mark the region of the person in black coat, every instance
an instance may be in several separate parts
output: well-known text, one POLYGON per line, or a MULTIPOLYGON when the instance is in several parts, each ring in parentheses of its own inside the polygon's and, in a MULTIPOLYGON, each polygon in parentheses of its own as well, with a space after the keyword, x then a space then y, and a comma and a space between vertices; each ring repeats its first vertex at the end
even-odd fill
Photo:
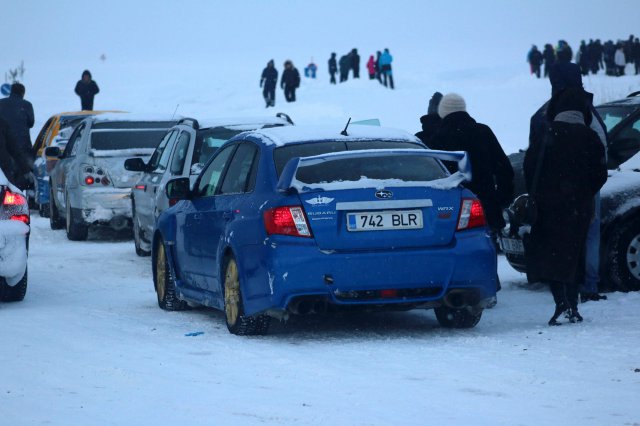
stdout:
POLYGON ((541 70, 541 65, 543 61, 543 57, 542 53, 538 50, 537 46, 533 45, 527 56, 528 61, 530 65, 531 73, 536 75, 537 78, 540 78, 541 70))
POLYGON ((360 57, 358 53, 356 48, 353 48, 350 54, 351 64, 351 68, 353 71, 353 78, 359 78, 360 64, 360 57))
POLYGON ((422 116, 420 120, 422 126, 422 130, 415 134, 427 147, 431 146, 431 140, 434 136, 439 128, 442 120, 438 114, 438 106, 443 96, 442 93, 435 91, 429 102, 427 114, 422 116))
POLYGON ((554 50, 551 44, 545 44, 543 53, 544 67, 544 77, 549 77, 549 72, 556 60, 556 55, 554 50))
POLYGON ((548 325, 558 325, 557 318, 568 310, 570 322, 583 321, 577 307, 579 287, 585 271, 585 245, 589 226, 594 214, 594 197, 607 179, 604 148, 596 133, 588 127, 592 118, 588 99, 582 89, 570 88, 557 93, 550 102, 547 115, 554 118, 544 136, 537 140, 532 140, 526 153, 524 163, 525 180, 529 193, 533 189, 536 166, 540 168, 535 190, 532 196, 536 199, 538 215, 529 235, 525 238, 528 276, 532 279, 549 283, 555 304, 555 311, 548 325))
POLYGON ((347 81, 351 63, 349 54, 345 55, 343 55, 339 60, 338 64, 339 66, 340 80, 339 80, 341 83, 347 81))
POLYGON ((336 53, 335 52, 331 54, 331 57, 328 62, 328 68, 330 76, 330 83, 332 84, 336 84, 335 74, 338 72, 338 69, 336 57, 336 53))
POLYGON ((277 83, 278 76, 278 72, 275 68, 273 60, 270 60, 267 65, 264 69, 262 73, 260 83, 260 87, 263 87, 263 96, 266 103, 266 107, 275 107, 275 90, 277 83))
POLYGON ((4 119, 0 118, 0 168, 8 179, 10 183, 22 190, 29 188, 31 181, 31 171, 33 164, 30 152, 26 152, 23 145, 17 142, 10 130, 10 126, 4 119))
POLYGON ((14 143, 18 146, 20 151, 24 152, 29 159, 32 165, 35 158, 34 157, 30 134, 30 130, 34 125, 34 112, 32 104, 24 98, 26 90, 24 86, 20 83, 14 83, 11 87, 10 96, 0 100, 0 118, 4 120, 8 126, 14 143))
POLYGON ((81 106, 82 110, 93 110, 94 100, 95 95, 99 93, 99 88, 96 82, 92 80, 92 76, 89 70, 83 71, 81 80, 78 81, 75 88, 75 93, 80 97, 81 101, 81 106))
MULTIPOLYGON (((429 148, 450 151, 466 151, 471 165, 472 173, 472 180, 465 185, 477 195, 483 207, 488 224, 491 230, 496 233, 505 226, 501 210, 510 204, 513 198, 513 169, 507 157, 494 134, 488 126, 476 122, 466 111, 466 105, 464 99, 458 95, 452 93, 444 96, 438 107, 438 114, 442 119, 440 126, 435 134, 428 143, 429 148)), ((457 171, 457 165, 450 163, 445 163, 451 172, 457 171)))
POLYGON ((285 98, 287 102, 296 102, 295 90, 299 87, 300 83, 300 76, 298 71, 290 60, 286 60, 284 64, 284 69, 281 80, 281 86, 284 90, 285 98))

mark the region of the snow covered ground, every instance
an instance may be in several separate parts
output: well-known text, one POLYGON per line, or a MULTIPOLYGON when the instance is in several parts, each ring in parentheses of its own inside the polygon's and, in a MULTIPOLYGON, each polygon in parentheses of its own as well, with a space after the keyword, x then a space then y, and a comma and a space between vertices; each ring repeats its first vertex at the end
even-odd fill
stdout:
POLYGON ((88 242, 68 242, 63 231, 50 231, 47 220, 34 216, 30 258, 30 288, 24 302, 0 305, 0 408, 3 425, 172 424, 392 425, 457 424, 539 425, 543 424, 628 425, 640 423, 637 399, 640 389, 640 359, 638 355, 640 312, 640 293, 610 294, 607 301, 582 304, 584 323, 550 327, 545 324, 552 313, 552 298, 546 289, 530 285, 501 258, 500 273, 503 285, 496 308, 486 311, 478 327, 464 332, 440 329, 432 311, 295 318, 287 324, 276 324, 268 336, 247 338, 228 334, 222 313, 210 309, 167 313, 158 308, 153 290, 150 259, 136 257, 129 236, 94 230, 88 242), (205 332, 197 336, 184 336, 194 332, 205 332))
MULTIPOLYGON (((69 242, 62 231, 50 231, 48 222, 34 214, 29 263, 29 288, 24 302, 0 305, 0 425, 262 424, 305 425, 543 424, 640 425, 640 329, 640 293, 610 294, 608 300, 580 305, 585 323, 551 328, 545 324, 552 313, 552 297, 545 288, 530 285, 501 258, 499 271, 503 285, 496 308, 486 311, 478 327, 468 331, 440 329, 432 311, 295 318, 286 324, 275 324, 269 336, 244 338, 228 334, 222 313, 210 310, 166 313, 157 308, 149 259, 136 257, 130 236, 93 230, 88 242, 69 242)), ((24 59, 26 71, 23 80, 37 116, 32 138, 51 114, 80 107, 72 88, 87 67, 101 87, 94 107, 148 113, 176 113, 200 119, 288 112, 297 124, 330 124, 340 131, 348 119, 380 118, 383 125, 416 132, 433 91, 456 91, 466 98, 470 115, 491 126, 508 154, 526 146, 530 115, 550 96, 549 82, 530 77, 525 57, 530 45, 566 39, 576 49, 581 38, 619 39, 637 30, 636 0, 584 4, 578 0, 523 2, 509 1, 401 2, 327 0, 320 3, 252 0, 190 1, 179 7, 172 2, 111 0, 94 4, 73 0, 61 2, 12 2, 3 6, 0 39, 6 40, 0 60, 0 71, 15 67, 24 59), (260 73, 270 58, 281 72, 284 59, 292 59, 301 72, 312 56, 319 67, 318 80, 303 79, 296 104, 285 104, 281 89, 277 91, 276 108, 265 111, 259 84, 260 73), (355 46, 360 50, 362 79, 335 86, 329 85, 325 65, 331 51, 344 55, 355 46), (395 92, 368 80, 364 67, 369 55, 387 46, 394 56, 395 92)), ((611 78, 597 75, 583 81, 598 103, 620 98, 640 88, 640 77, 611 78)))

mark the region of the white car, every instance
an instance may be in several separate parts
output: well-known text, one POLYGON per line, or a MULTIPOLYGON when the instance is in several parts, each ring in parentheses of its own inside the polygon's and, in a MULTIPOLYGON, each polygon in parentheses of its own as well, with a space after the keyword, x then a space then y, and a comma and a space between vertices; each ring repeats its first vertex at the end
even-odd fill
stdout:
POLYGON ((27 271, 28 243, 30 228, 30 220, 28 204, 26 194, 11 184, 0 169, 0 301, 9 302, 23 300, 26 294, 27 286, 27 271))

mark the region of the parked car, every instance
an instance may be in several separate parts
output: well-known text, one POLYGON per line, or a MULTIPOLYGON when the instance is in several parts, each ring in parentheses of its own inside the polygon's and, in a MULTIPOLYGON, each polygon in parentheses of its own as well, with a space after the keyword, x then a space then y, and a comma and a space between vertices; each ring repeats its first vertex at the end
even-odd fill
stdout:
POLYGON ((131 188, 142 173, 126 171, 123 166, 124 159, 133 155, 148 159, 167 130, 179 121, 168 116, 147 116, 132 114, 104 114, 84 119, 74 130, 63 153, 59 147, 49 147, 44 151, 47 156, 60 158, 50 175, 50 222, 52 230, 66 227, 67 237, 71 240, 83 240, 87 238, 89 226, 93 224, 105 224, 117 230, 123 229, 131 225, 131 204, 130 200, 131 188))
POLYGON ((290 118, 283 113, 270 117, 217 119, 198 122, 191 118, 184 118, 167 132, 147 163, 139 157, 126 160, 124 166, 126 170, 144 173, 135 185, 132 194, 132 208, 135 251, 140 256, 149 256, 151 248, 151 242, 156 221, 160 214, 171 206, 165 192, 166 183, 171 179, 179 177, 188 177, 193 184, 203 166, 222 144, 232 137, 247 130, 284 126, 293 124, 290 118))
MULTIPOLYGON (((606 126, 608 135, 608 169, 614 170, 637 153, 640 149, 640 91, 632 93, 626 98, 595 106, 606 126)), ((510 155, 509 159, 515 172, 514 182, 516 196, 526 192, 524 181, 523 165, 525 150, 510 155)))
POLYGON ((19 301, 23 300, 26 294, 28 277, 27 272, 28 244, 30 229, 30 220, 28 204, 26 194, 10 184, 0 169, 0 301, 7 302, 19 301))
POLYGON ((466 154, 427 150, 414 135, 390 129, 353 125, 346 131, 324 128, 282 127, 243 133, 226 142, 207 163, 191 190, 190 179, 184 177, 168 181, 166 192, 173 205, 159 217, 152 244, 153 277, 159 306, 167 310, 181 310, 191 303, 224 310, 228 330, 236 335, 267 333, 270 318, 342 308, 391 309, 434 308, 438 321, 445 327, 474 328, 496 290, 496 252, 488 235, 480 200, 460 185, 468 176, 466 154), (450 176, 441 160, 457 160, 462 171, 450 176))
MULTIPOLYGON (((601 221, 600 282, 599 291, 617 290, 621 291, 640 290, 640 152, 621 165, 619 169, 609 171, 608 180, 601 190, 601 221)), ((525 252, 526 246, 526 236, 529 230, 529 226, 518 221, 517 209, 522 208, 521 199, 516 199, 510 208, 505 211, 505 218, 508 224, 501 234, 500 245, 512 267, 521 272, 526 272, 525 252)))
POLYGON ((53 115, 46 121, 39 133, 34 143, 33 148, 36 158, 34 166, 35 184, 35 189, 33 193, 33 204, 38 208, 39 214, 43 217, 48 217, 49 211, 49 173, 53 168, 58 157, 47 157, 43 154, 46 147, 53 146, 58 146, 63 150, 73 128, 88 116, 105 113, 109 111, 78 111, 76 112, 65 112, 53 115))

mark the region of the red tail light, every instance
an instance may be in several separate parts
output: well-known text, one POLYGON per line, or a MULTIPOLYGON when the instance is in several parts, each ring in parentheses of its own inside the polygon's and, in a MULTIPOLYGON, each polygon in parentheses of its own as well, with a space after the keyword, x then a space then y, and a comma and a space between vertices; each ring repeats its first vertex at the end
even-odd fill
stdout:
POLYGON ((458 231, 484 226, 486 225, 486 221, 483 208, 479 200, 477 199, 462 199, 460 213, 457 228, 458 231))
POLYGON ((5 205, 15 205, 13 206, 22 205, 26 205, 27 201, 25 197, 20 194, 14 193, 8 190, 5 193, 3 201, 4 206, 5 205))
POLYGON ((305 237, 312 237, 310 229, 302 207, 300 206, 288 206, 284 207, 278 207, 265 211, 263 215, 266 230, 268 235, 278 234, 305 237))
POLYGON ((11 221, 12 220, 20 221, 26 224, 28 224, 30 223, 30 219, 28 215, 12 215, 11 217, 11 221))

